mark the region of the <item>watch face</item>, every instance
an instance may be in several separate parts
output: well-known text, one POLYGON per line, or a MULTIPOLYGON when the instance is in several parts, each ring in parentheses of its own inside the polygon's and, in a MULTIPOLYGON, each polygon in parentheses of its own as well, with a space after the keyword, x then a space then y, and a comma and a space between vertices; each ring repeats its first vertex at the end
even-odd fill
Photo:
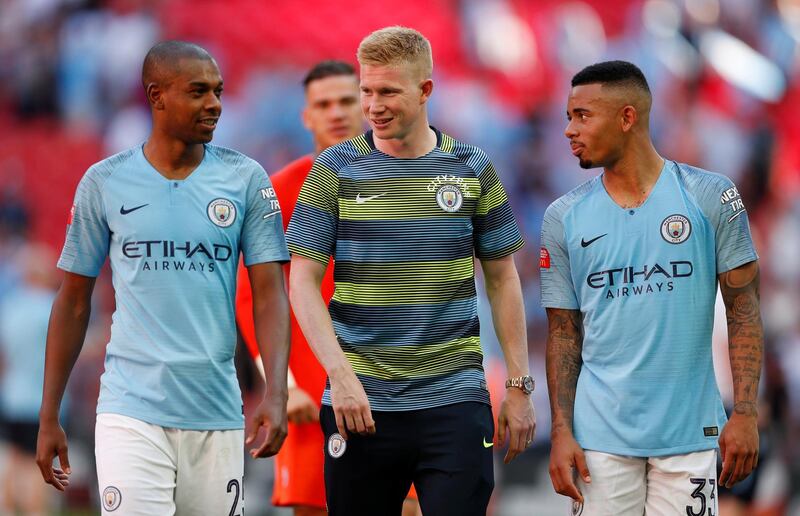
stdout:
POLYGON ((527 392, 531 393, 534 389, 534 383, 533 379, 529 376, 523 378, 522 383, 523 389, 527 392))

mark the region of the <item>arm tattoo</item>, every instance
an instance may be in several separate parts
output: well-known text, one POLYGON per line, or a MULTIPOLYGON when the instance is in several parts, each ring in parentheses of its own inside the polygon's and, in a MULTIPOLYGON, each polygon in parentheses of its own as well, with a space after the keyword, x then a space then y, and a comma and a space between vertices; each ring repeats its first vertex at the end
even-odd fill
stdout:
POLYGON ((760 313, 759 274, 758 264, 754 261, 719 275, 720 288, 726 308, 730 362, 734 391, 734 412, 741 415, 757 415, 757 393, 761 370, 763 347, 763 331, 760 313))
POLYGON ((552 432, 564 429, 572 431, 573 412, 577 382, 582 363, 581 353, 583 342, 583 332, 581 311, 576 310, 547 308, 548 330, 546 358, 547 377, 552 417, 552 432))

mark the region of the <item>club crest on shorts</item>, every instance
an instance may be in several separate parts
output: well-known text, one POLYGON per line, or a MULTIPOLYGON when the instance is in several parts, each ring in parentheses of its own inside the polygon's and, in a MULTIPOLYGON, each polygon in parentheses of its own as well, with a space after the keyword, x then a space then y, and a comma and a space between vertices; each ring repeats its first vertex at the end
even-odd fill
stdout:
POLYGON ((335 459, 341 457, 345 453, 347 445, 346 441, 340 433, 334 433, 329 437, 327 449, 330 456, 335 459))
POLYGON ((452 213, 459 210, 463 203, 463 194, 460 188, 453 184, 444 184, 436 191, 436 199, 439 206, 446 212, 452 213))
POLYGON ((220 227, 228 227, 232 225, 236 217, 236 209, 234 204, 226 198, 219 198, 210 202, 207 209, 207 213, 210 220, 216 225, 220 227))
POLYGON ((115 511, 120 506, 122 497, 119 489, 113 486, 109 486, 104 489, 102 496, 102 501, 104 509, 109 512, 115 511))
POLYGON ((679 244, 685 242, 689 237, 691 233, 691 224, 688 218, 679 214, 674 214, 665 218, 661 224, 661 235, 664 240, 672 244, 679 244))
POLYGON ((572 500, 571 514, 574 516, 579 516, 582 514, 583 510, 583 504, 580 502, 572 500))

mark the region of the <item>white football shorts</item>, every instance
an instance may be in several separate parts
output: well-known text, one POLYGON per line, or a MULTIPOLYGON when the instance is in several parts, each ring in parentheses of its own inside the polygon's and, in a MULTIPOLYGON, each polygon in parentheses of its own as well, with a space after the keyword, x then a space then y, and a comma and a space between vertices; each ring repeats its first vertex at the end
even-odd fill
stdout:
POLYGON ((628 457, 587 450, 585 455, 592 483, 586 484, 578 476, 576 484, 584 497, 584 505, 572 501, 570 514, 574 516, 672 516, 676 515, 705 516, 717 514, 717 449, 660 457, 628 457))
POLYGON ((201 431, 166 428, 122 415, 103 413, 97 416, 95 449, 99 491, 103 516, 174 516, 223 516, 244 514, 243 474, 244 460, 244 430, 201 431))

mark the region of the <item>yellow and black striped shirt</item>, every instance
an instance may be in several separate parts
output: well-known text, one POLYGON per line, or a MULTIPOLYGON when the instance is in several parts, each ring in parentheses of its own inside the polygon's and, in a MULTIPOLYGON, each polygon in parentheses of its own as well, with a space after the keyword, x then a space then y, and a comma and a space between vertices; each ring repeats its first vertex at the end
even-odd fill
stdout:
MULTIPOLYGON (((373 411, 417 410, 467 401, 490 402, 483 374, 473 259, 490 260, 510 255, 524 244, 496 171, 484 152, 437 131, 437 146, 429 154, 413 159, 394 158, 374 148, 371 131, 321 152, 302 188, 286 237, 292 253, 327 264, 330 255, 334 257, 335 292, 329 308, 338 341, 365 389, 373 411)), ((330 391, 326 388, 322 403, 330 405, 330 391)))

